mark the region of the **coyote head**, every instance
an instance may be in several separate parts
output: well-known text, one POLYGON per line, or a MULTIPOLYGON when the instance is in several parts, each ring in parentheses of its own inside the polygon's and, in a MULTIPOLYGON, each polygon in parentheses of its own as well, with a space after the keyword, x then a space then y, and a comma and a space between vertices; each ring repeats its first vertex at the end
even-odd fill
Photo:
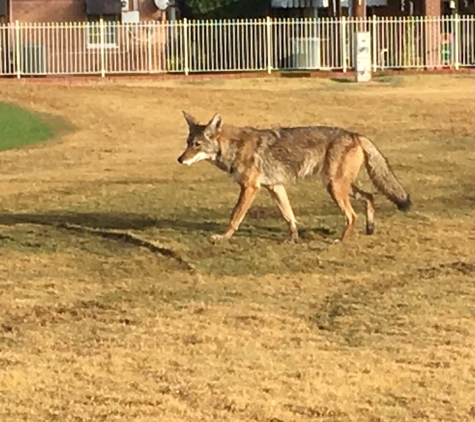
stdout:
POLYGON ((187 146, 185 150, 178 158, 178 162, 185 165, 190 165, 199 161, 206 160, 215 160, 217 155, 219 152, 219 146, 217 139, 221 131, 222 123, 221 117, 217 114, 212 118, 208 124, 202 125, 192 116, 183 111, 183 114, 189 126, 189 132, 187 140, 187 146))

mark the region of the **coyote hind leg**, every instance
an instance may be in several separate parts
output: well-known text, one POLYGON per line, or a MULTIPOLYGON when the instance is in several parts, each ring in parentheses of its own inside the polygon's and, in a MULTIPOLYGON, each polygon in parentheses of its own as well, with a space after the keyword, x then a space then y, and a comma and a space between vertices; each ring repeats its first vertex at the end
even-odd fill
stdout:
POLYGON ((334 201, 340 208, 343 212, 345 216, 346 222, 346 226, 344 230, 340 240, 343 241, 351 234, 354 228, 355 223, 357 216, 351 204, 350 200, 351 186, 351 182, 346 179, 340 179, 335 181, 331 182, 327 185, 327 189, 330 195, 334 201))
POLYGON ((293 212, 285 187, 282 185, 275 185, 266 187, 270 194, 277 204, 282 216, 288 224, 290 235, 290 242, 293 243, 297 242, 299 237, 298 232, 296 219, 293 212))
POLYGON ((374 200, 373 195, 360 189, 353 184, 352 187, 352 191, 351 196, 358 200, 362 201, 365 205, 366 215, 366 234, 371 236, 374 232, 374 216, 375 212, 374 207, 374 200))

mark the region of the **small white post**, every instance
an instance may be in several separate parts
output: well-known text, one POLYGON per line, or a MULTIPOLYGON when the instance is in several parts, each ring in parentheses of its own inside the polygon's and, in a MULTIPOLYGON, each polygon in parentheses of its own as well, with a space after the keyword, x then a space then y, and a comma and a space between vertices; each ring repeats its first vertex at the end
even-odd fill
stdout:
POLYGON ((372 67, 371 64, 371 42, 370 37, 371 35, 369 31, 364 31, 355 33, 356 37, 354 41, 355 61, 355 70, 356 82, 367 82, 371 80, 372 67))
POLYGON ((340 18, 341 38, 341 42, 342 60, 343 72, 346 73, 347 71, 347 29, 346 18, 347 17, 343 16, 340 18))
POLYGON ((101 68, 101 77, 105 77, 105 49, 104 28, 104 21, 102 17, 100 20, 100 48, 101 68))
POLYGON ((270 17, 271 16, 267 16, 266 23, 267 43, 267 73, 270 74, 272 73, 272 39, 271 40, 272 34, 272 21, 270 17))
POLYGON ((460 27, 459 29, 460 21, 460 15, 456 14, 453 21, 454 25, 454 47, 453 52, 454 64, 455 70, 459 70, 459 66, 460 56, 459 52, 460 46, 460 27))
POLYGON ((20 79, 21 77, 21 52, 20 39, 21 41, 20 32, 20 24, 18 20, 16 20, 15 23, 15 50, 16 66, 16 70, 17 78, 20 79))
POLYGON ((189 48, 188 43, 188 22, 187 18, 183 18, 184 40, 184 71, 186 76, 190 75, 189 74, 189 67, 188 48, 189 48))

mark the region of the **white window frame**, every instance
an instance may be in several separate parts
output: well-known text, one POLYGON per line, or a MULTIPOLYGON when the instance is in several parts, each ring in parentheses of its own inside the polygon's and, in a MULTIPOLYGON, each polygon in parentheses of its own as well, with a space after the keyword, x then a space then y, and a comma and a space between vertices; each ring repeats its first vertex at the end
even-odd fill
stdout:
POLYGON ((119 33, 117 25, 118 21, 115 16, 110 16, 106 17, 104 16, 102 17, 104 24, 104 44, 100 43, 101 36, 100 17, 96 19, 90 19, 87 21, 86 32, 86 43, 87 49, 114 49, 119 47, 118 40, 118 35, 119 33), (95 38, 97 38, 97 42, 92 42, 90 41, 95 38))

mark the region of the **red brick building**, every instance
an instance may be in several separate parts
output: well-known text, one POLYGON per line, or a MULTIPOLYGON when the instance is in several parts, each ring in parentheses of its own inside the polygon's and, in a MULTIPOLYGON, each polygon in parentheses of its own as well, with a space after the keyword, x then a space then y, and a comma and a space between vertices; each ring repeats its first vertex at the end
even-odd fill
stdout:
POLYGON ((58 74, 81 73, 120 72, 158 72, 168 70, 164 52, 169 37, 165 23, 169 9, 169 0, 0 0, 0 23, 14 25, 0 31, 0 73, 17 72, 19 68, 25 74, 58 74), (98 23, 101 19, 104 23, 103 27, 98 23), (127 23, 132 25, 116 25, 119 23, 127 23))
POLYGON ((138 16, 140 20, 144 20, 163 21, 166 17, 167 0, 160 1, 150 0, 0 0, 0 15, 3 22, 12 22, 16 21, 25 22, 77 22, 97 19, 97 16, 104 16, 110 19, 122 20, 122 13, 129 14, 132 19, 138 16))

